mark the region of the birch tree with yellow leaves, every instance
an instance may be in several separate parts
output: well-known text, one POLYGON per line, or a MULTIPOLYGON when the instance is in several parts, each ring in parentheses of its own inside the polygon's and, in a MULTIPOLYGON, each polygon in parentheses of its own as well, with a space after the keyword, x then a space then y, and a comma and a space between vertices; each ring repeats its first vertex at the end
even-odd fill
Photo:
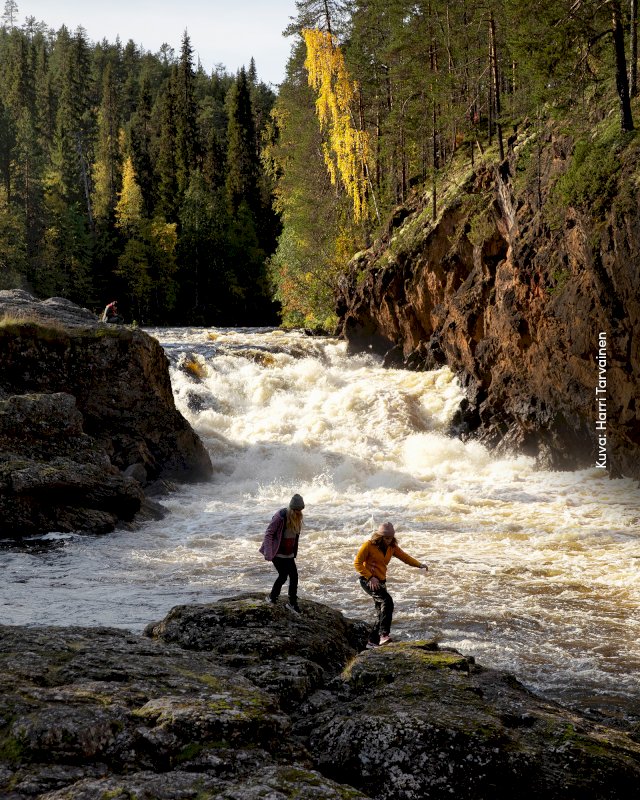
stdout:
POLYGON ((176 291, 174 276, 176 268, 177 225, 160 217, 150 220, 145 216, 142 193, 136 179, 131 157, 127 157, 124 162, 122 184, 115 210, 116 226, 126 238, 124 249, 118 260, 117 274, 124 279, 128 289, 131 308, 138 318, 146 319, 151 311, 162 309, 171 309, 175 303, 176 291))
POLYGON ((353 109, 357 99, 357 83, 351 80, 346 67, 343 54, 330 31, 315 29, 304 29, 302 33, 307 53, 305 64, 308 74, 309 85, 317 92, 316 109, 321 128, 326 137, 323 146, 324 159, 333 184, 338 183, 338 177, 352 202, 354 219, 357 223, 364 220, 369 216, 368 199, 369 195, 375 208, 375 200, 368 179, 368 168, 369 146, 367 133, 355 125, 353 109))

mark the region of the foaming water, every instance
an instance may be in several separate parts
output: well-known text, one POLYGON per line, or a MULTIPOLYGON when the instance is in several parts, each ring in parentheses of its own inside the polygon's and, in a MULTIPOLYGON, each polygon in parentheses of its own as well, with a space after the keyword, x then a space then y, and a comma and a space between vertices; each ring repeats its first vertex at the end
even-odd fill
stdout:
POLYGON ((581 708, 612 708, 637 717, 640 659, 640 495, 631 480, 609 480, 596 468, 572 473, 541 472, 526 457, 496 459, 481 445, 447 438, 445 429, 463 394, 447 368, 425 374, 383 369, 375 356, 346 357, 344 343, 274 330, 160 329, 149 332, 161 341, 169 357, 176 404, 205 442, 216 470, 210 483, 182 487, 163 501, 171 513, 135 532, 118 531, 105 537, 62 536, 0 553, 4 576, 2 598, 3 621, 13 624, 105 624, 139 630, 178 603, 204 601, 246 590, 268 591, 276 573, 257 551, 270 516, 298 491, 306 498, 305 524, 298 561, 302 596, 328 602, 351 616, 370 618, 373 607, 356 582, 352 561, 359 545, 383 519, 394 521, 402 548, 431 565, 427 576, 396 561, 389 569, 389 587, 396 601, 395 638, 429 637, 475 656, 480 663, 513 671, 526 685, 581 708))

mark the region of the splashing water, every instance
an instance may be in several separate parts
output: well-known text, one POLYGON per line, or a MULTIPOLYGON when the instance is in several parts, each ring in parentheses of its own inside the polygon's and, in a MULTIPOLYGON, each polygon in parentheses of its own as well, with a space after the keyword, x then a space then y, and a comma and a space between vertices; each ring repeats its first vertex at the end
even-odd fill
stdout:
POLYGON ((103 624, 139 630, 178 603, 206 601, 248 590, 269 591, 276 572, 257 552, 268 520, 297 491, 305 498, 305 525, 299 551, 300 595, 328 603, 354 617, 373 619, 373 605, 357 584, 353 561, 356 550, 382 520, 393 521, 402 549, 431 565, 427 576, 393 559, 387 583, 396 603, 394 638, 432 638, 476 657, 480 663, 512 671, 529 687, 585 710, 592 707, 637 717, 640 664, 640 495, 633 481, 609 479, 596 469, 565 473, 537 471, 528 457, 495 459, 482 445, 447 438, 444 431, 463 394, 448 369, 425 373, 383 369, 375 356, 347 357, 343 342, 263 329, 152 329, 168 354, 176 403, 208 447, 215 471, 211 482, 182 487, 163 501, 171 513, 135 532, 119 531, 104 537, 50 535, 32 547, 0 551, 3 573, 2 619, 10 624, 103 624))

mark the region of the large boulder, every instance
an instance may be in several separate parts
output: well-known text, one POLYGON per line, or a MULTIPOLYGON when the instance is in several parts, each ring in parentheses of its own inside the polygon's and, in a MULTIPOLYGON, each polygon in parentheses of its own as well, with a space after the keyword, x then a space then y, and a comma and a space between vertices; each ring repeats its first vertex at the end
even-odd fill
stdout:
POLYGON ((308 732, 309 746, 319 770, 338 781, 349 778, 358 788, 381 800, 415 800, 456 797, 531 800, 599 800, 632 796, 640 776, 640 745, 623 733, 593 723, 529 692, 510 674, 481 667, 472 659, 428 641, 392 644, 358 656, 341 675, 349 690, 340 703, 307 716, 297 728, 308 732))
POLYGON ((321 800, 354 800, 365 796, 351 786, 338 784, 316 770, 303 742, 291 736, 292 720, 279 703, 289 685, 298 701, 342 668, 345 658, 356 653, 348 637, 360 626, 345 620, 340 613, 316 604, 304 603, 308 618, 296 618, 281 605, 272 606, 256 596, 244 596, 213 604, 173 610, 157 631, 172 631, 189 648, 106 628, 0 628, 0 795, 6 800, 91 800, 108 797, 143 797, 147 800, 199 798, 203 800, 252 800, 297 797, 321 800), (292 680, 286 653, 281 658, 274 648, 264 657, 255 649, 261 640, 254 626, 263 624, 271 632, 281 629, 280 642, 288 653, 294 652, 296 638, 306 645, 306 655, 319 658, 313 670, 311 660, 301 655, 298 664, 315 678, 306 688, 292 680), (264 682, 260 667, 271 663, 272 680, 264 682), (224 647, 225 630, 234 643, 224 647), (179 619, 184 629, 178 636, 179 619))
POLYGON ((243 675, 278 699, 283 707, 290 708, 341 671, 345 663, 364 647, 369 629, 364 623, 348 620, 341 613, 322 604, 307 600, 299 601, 303 613, 299 616, 283 603, 273 605, 266 602, 263 596, 250 593, 212 604, 176 606, 162 621, 148 625, 144 634, 188 649, 216 653, 223 663, 231 664, 243 675))
POLYGON ((204 479, 212 473, 211 461, 201 441, 175 406, 168 371, 168 361, 158 341, 138 329, 101 323, 91 312, 59 297, 40 302, 23 290, 0 291, 0 534, 14 538, 53 531, 109 531, 120 521, 131 520, 141 508, 152 508, 145 500, 144 488, 158 479, 204 479))

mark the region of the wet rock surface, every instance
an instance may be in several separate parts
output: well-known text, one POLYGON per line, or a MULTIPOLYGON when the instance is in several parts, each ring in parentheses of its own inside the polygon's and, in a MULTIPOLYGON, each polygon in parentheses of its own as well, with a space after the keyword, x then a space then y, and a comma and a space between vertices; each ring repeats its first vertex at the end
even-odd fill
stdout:
POLYGON ((430 642, 399 642, 371 651, 361 651, 367 628, 318 603, 302 600, 300 617, 281 604, 271 605, 260 595, 247 594, 209 604, 176 607, 162 621, 148 625, 145 637, 114 629, 0 627, 0 796, 9 800, 93 800, 99 798, 278 800, 287 798, 416 800, 456 796, 479 798, 619 798, 632 796, 640 776, 640 745, 623 732, 599 726, 531 694, 509 675, 480 667, 470 658, 430 642))
POLYGON ((22 290, 0 291, 0 497, 0 537, 17 538, 51 532, 85 531, 102 534, 140 514, 156 517, 161 511, 159 505, 147 500, 145 490, 156 481, 204 479, 212 472, 207 450, 174 405, 166 358, 160 344, 142 331, 99 322, 93 314, 59 297, 40 302, 22 290))

